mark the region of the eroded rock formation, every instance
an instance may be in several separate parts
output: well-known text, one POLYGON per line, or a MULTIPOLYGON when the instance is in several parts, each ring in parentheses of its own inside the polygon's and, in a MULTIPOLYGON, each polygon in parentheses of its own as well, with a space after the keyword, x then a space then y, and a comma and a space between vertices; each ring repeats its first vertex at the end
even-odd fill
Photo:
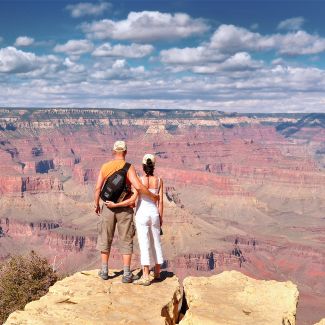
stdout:
POLYGON ((27 304, 24 311, 17 311, 11 314, 5 324, 8 325, 24 325, 63 324, 76 325, 85 324, 89 325, 110 324, 157 325, 162 324, 172 325, 176 323, 182 296, 179 282, 176 276, 168 277, 162 282, 153 284, 149 287, 143 287, 130 284, 122 284, 120 275, 107 281, 101 280, 97 274, 97 270, 77 273, 58 282, 50 288, 49 293, 44 296, 39 300, 27 304))
POLYGON ((121 283, 121 272, 112 273, 115 277, 106 281, 101 280, 97 275, 97 270, 77 273, 58 282, 50 288, 49 292, 39 300, 30 303, 25 306, 24 311, 16 311, 10 315, 5 325, 75 324, 110 324, 157 325, 161 324, 174 325, 181 319, 180 324, 185 325, 226 325, 250 324, 273 325, 294 325, 299 292, 292 282, 283 282, 255 280, 235 271, 226 272, 210 277, 189 277, 184 280, 184 287, 183 291, 176 276, 165 272, 162 281, 153 283, 148 287, 144 287, 121 283), (182 313, 185 309, 185 318, 182 313), (187 305, 188 309, 183 308, 187 305))
POLYGON ((245 325, 258 324, 263 325, 267 324, 272 325, 292 325, 296 324, 295 319, 299 293, 296 286, 291 282, 282 282, 258 280, 253 279, 235 271, 231 271, 208 277, 189 277, 184 280, 184 287, 185 295, 188 307, 185 316, 180 323, 182 325, 222 325, 226 324, 231 325, 245 325))

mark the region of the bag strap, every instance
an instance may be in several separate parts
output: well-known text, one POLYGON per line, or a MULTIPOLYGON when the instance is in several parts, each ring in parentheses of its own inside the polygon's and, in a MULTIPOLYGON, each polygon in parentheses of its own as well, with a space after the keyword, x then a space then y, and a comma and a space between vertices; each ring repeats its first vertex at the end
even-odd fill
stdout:
POLYGON ((128 172, 129 168, 130 168, 131 164, 126 162, 122 169, 123 171, 128 172))

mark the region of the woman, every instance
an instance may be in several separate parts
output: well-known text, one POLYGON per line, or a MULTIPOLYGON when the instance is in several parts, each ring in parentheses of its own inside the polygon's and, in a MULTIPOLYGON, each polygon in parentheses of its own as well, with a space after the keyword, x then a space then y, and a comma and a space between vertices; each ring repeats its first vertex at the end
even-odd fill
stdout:
MULTIPOLYGON (((149 269, 153 258, 155 264, 154 275, 154 280, 159 281, 160 279, 160 266, 163 262, 163 258, 160 238, 160 234, 163 218, 163 181, 158 177, 154 176, 155 162, 155 157, 151 154, 146 154, 143 158, 143 170, 146 175, 140 178, 143 184, 154 194, 159 194, 159 199, 157 203, 151 201, 149 197, 145 196, 138 197, 137 209, 135 219, 139 245, 140 246, 141 260, 141 264, 143 268, 143 274, 141 278, 133 282, 134 284, 147 286, 151 284, 151 281, 149 275, 149 269)), ((135 201, 135 194, 129 199, 119 203, 107 202, 108 208, 120 207, 135 201)))
POLYGON ((140 196, 137 205, 137 210, 135 218, 138 238, 141 256, 141 264, 143 268, 143 275, 140 279, 133 282, 135 284, 147 286, 151 283, 149 276, 149 269, 153 258, 155 264, 154 275, 154 280, 160 280, 160 266, 163 262, 163 258, 160 238, 160 234, 163 217, 163 181, 158 177, 154 176, 155 162, 155 157, 151 154, 146 154, 143 158, 143 170, 146 175, 140 178, 144 186, 148 188, 151 193, 159 194, 159 199, 157 203, 153 202, 148 196, 140 196))

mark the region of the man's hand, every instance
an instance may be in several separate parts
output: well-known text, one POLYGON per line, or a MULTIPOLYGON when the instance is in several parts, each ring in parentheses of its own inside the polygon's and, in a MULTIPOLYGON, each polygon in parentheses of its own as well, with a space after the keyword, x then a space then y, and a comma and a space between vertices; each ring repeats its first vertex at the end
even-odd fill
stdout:
POLYGON ((115 203, 111 201, 106 201, 105 204, 108 208, 112 208, 116 207, 116 203, 115 203))
POLYGON ((160 197, 159 194, 153 194, 152 192, 152 198, 155 203, 159 201, 160 197))
POLYGON ((99 204, 95 204, 95 212, 99 217, 101 210, 100 205, 99 204))

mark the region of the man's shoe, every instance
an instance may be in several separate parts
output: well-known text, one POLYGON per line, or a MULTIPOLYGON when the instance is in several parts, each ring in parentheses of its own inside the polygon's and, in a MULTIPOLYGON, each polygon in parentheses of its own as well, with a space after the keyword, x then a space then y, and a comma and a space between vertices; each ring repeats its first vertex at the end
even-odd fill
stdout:
POLYGON ((140 279, 133 282, 133 284, 137 285, 148 286, 151 284, 150 278, 149 277, 147 278, 141 277, 140 279))
POLYGON ((101 269, 98 273, 99 276, 104 280, 108 280, 109 278, 109 276, 107 272, 103 272, 101 269))
POLYGON ((129 275, 123 275, 122 280, 123 283, 132 283, 134 281, 138 280, 140 277, 136 274, 137 275, 133 275, 132 273, 129 275))
POLYGON ((133 282, 134 281, 139 280, 141 276, 138 274, 133 274, 132 277, 133 282))

